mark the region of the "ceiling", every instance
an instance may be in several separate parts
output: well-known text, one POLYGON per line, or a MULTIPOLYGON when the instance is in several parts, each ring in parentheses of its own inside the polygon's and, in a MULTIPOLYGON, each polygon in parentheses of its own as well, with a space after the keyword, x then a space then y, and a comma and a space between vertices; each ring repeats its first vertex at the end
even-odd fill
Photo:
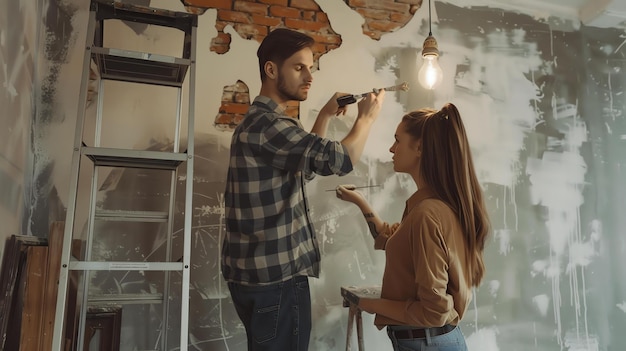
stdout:
MULTIPOLYGON (((612 27, 626 27, 626 0, 477 0, 486 5, 492 5, 496 7, 509 9, 527 13, 534 16, 541 17, 557 16, 576 21, 579 21, 586 26, 590 26, 607 28, 612 27)), ((454 1, 458 3, 466 2, 466 0, 454 1)), ((475 0, 469 0, 468 2, 477 1, 475 0)))

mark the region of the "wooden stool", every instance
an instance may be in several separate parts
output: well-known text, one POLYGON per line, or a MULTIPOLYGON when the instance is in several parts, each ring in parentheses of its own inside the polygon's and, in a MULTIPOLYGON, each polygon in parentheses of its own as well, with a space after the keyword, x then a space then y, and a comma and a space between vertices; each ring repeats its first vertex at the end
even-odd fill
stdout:
POLYGON ((349 308, 346 344, 346 351, 351 351, 351 341, 353 326, 356 322, 357 330, 358 351, 364 351, 362 316, 362 311, 358 306, 359 299, 362 297, 367 298, 380 298, 380 286, 368 287, 360 287, 348 286, 346 287, 341 287, 341 294, 343 297, 343 306, 349 308))

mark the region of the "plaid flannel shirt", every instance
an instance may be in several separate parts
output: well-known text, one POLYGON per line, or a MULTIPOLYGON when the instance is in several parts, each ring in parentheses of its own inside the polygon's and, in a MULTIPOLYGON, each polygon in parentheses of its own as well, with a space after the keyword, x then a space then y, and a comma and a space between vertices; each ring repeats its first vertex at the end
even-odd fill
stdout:
POLYGON ((299 275, 318 277, 320 269, 320 252, 313 225, 310 218, 304 183, 315 175, 344 175, 352 170, 352 164, 347 151, 342 144, 305 131, 298 120, 285 115, 283 110, 274 100, 258 95, 240 125, 236 128, 232 137, 229 166, 225 192, 225 210, 226 230, 222 250, 222 273, 226 281, 249 285, 262 285, 280 282, 299 275))

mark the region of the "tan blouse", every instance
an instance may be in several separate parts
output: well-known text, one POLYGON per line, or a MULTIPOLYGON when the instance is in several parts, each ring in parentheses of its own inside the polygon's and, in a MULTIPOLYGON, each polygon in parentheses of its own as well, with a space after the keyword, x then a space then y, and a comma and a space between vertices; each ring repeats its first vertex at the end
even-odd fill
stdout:
POLYGON ((468 275, 466 261, 466 247, 459 221, 455 213, 442 201, 436 198, 430 189, 420 189, 408 199, 401 223, 394 225, 385 224, 386 230, 375 239, 375 248, 386 250, 386 264, 382 284, 381 299, 369 301, 368 304, 376 314, 375 323, 380 330, 387 325, 407 325, 419 327, 438 327, 447 324, 456 325, 461 320, 471 299, 471 289, 468 283, 468 275))

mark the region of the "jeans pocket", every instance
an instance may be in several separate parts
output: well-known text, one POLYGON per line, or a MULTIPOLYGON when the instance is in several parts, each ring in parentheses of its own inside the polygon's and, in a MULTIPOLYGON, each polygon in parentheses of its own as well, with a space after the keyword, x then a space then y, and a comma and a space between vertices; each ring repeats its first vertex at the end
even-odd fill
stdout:
POLYGON ((280 298, 278 295, 278 301, 276 301, 270 305, 263 307, 256 308, 251 316, 250 327, 252 336, 257 343, 263 343, 275 338, 277 333, 280 305, 280 298))
POLYGON ((459 351, 463 350, 460 344, 458 343, 432 343, 429 345, 424 345, 421 350, 422 351, 459 351))
POLYGON ((465 341, 460 329, 457 326, 455 329, 443 335, 432 337, 429 345, 424 347, 422 351, 466 351, 467 349, 465 341))

